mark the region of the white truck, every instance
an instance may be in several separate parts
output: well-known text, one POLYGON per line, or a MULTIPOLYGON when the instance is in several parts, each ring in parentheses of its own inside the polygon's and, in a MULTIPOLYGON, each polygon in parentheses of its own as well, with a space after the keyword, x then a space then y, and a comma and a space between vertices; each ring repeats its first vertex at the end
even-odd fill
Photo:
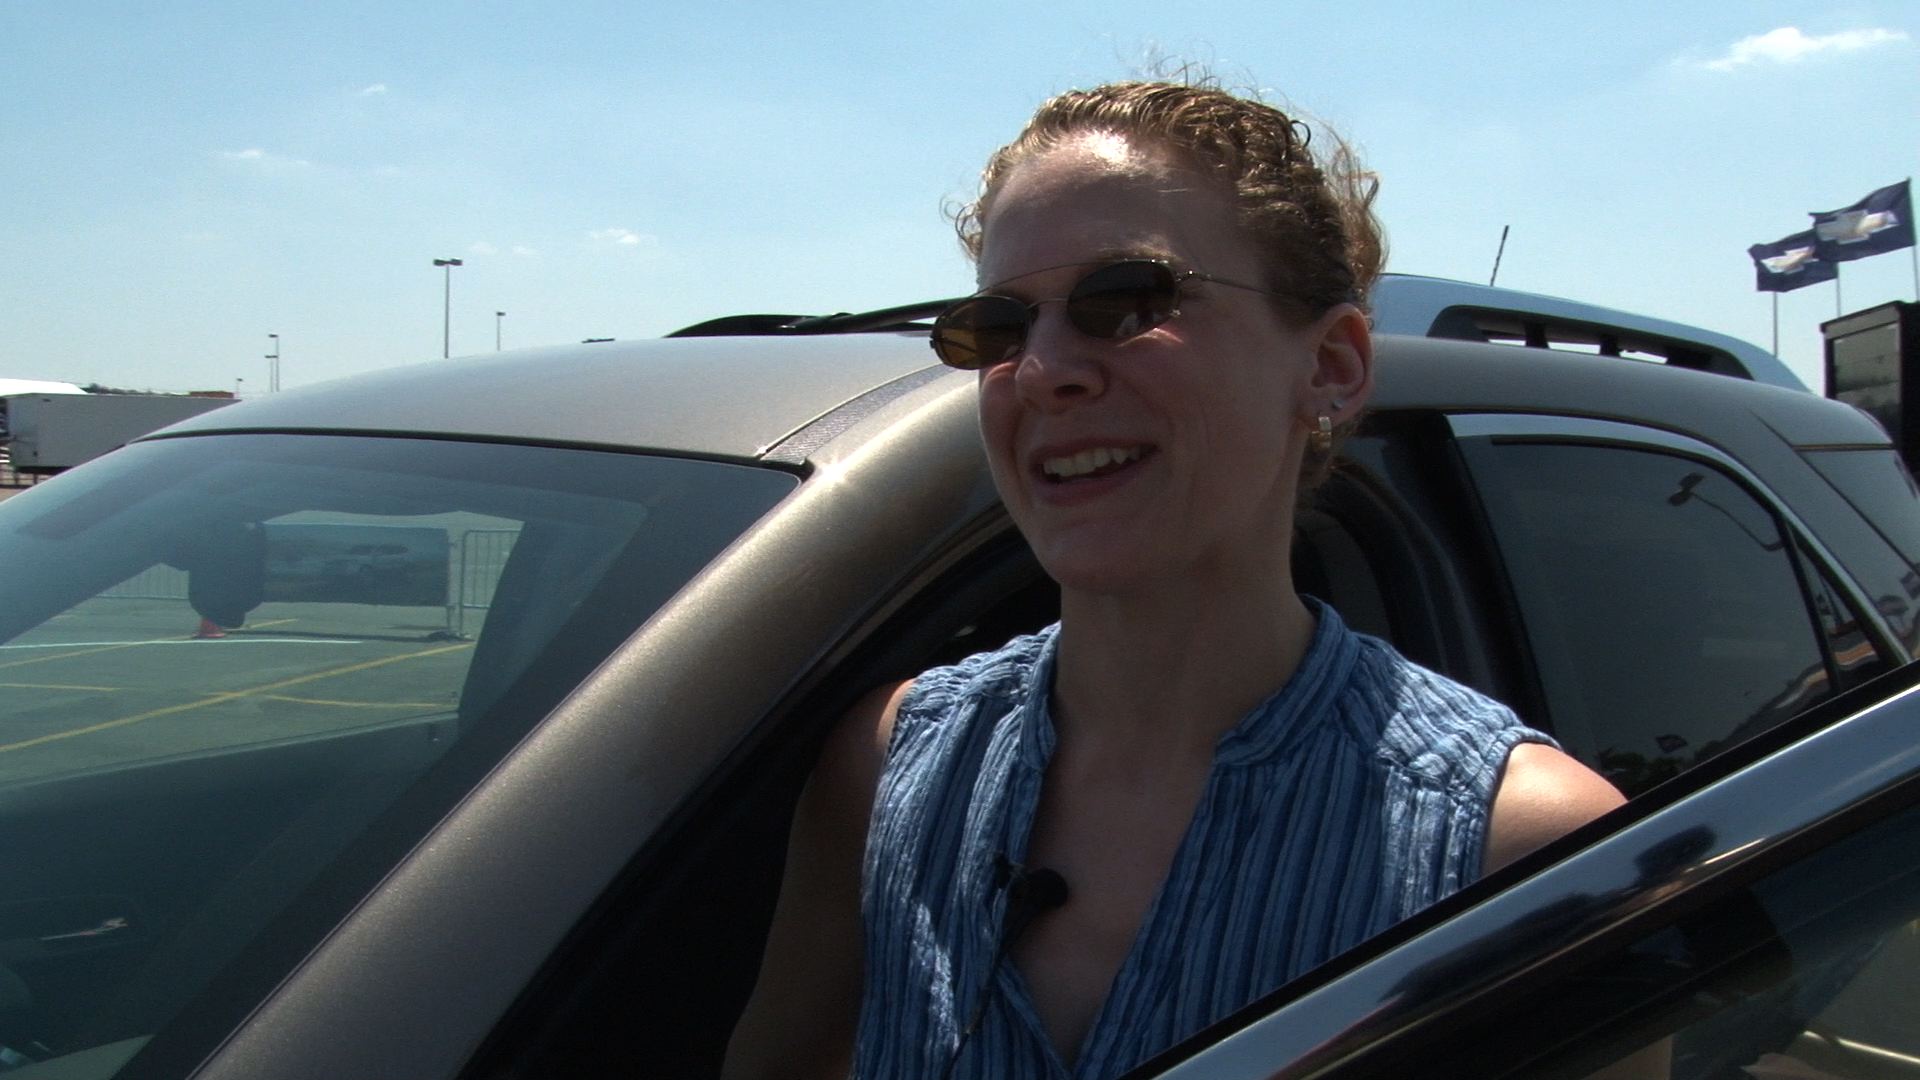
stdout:
POLYGON ((177 395, 32 393, 0 397, 0 442, 5 442, 14 472, 51 474, 86 462, 143 435, 173 423, 231 403, 233 398, 177 395))

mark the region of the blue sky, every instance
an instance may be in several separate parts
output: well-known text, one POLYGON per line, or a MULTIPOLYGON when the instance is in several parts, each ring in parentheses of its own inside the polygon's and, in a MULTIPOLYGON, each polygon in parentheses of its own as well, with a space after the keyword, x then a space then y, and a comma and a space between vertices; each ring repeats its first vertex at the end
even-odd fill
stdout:
MULTIPOLYGON (((968 291, 972 280, 941 207, 971 192, 980 163, 1048 93, 1140 73, 1158 56, 1197 61, 1336 125, 1380 175, 1391 270, 1485 281, 1503 225, 1512 226, 1499 283, 1687 321, 1770 345, 1770 298, 1756 291, 1745 247, 1805 229, 1808 211, 1836 208, 1914 173, 1920 153, 1920 5, 1910 2, 1485 4, 1265 2, 841 3, 326 4, 0 2, 0 368, 0 375, 162 390, 266 388, 268 333, 281 334, 285 388, 441 355, 443 279, 432 258, 463 258, 452 279, 452 352, 492 351, 499 309, 507 347, 651 336, 726 312, 859 310, 968 291)), ((1780 297, 1781 356, 1818 388, 1821 322, 1836 313, 1832 285, 1780 297)), ((1845 310, 1915 297, 1912 262, 1901 252, 1843 265, 1845 310)))

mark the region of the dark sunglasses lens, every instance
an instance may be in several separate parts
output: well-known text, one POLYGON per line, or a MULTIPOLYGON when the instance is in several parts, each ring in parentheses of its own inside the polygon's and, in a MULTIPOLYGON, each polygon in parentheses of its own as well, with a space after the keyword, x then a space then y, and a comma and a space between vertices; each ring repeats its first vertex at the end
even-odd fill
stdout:
POLYGON ((1091 272, 1074 287, 1067 302, 1068 315, 1077 329, 1091 336, 1109 339, 1122 339, 1143 333, 1173 317, 1178 307, 1178 288, 1172 270, 1162 263, 1145 261, 1127 261, 1113 264, 1091 272))
POLYGON ((1001 362, 1017 354, 1024 345, 1028 324, 1028 308, 1012 298, 988 295, 969 298, 952 306, 936 320, 932 334, 932 346, 943 362, 960 369, 975 370, 1001 362))

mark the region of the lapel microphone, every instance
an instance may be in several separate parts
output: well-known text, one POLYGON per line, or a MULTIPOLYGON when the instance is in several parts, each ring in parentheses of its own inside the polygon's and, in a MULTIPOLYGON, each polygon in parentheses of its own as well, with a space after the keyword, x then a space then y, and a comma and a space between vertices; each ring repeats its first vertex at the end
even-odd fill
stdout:
POLYGON ((997 972, 1006 955, 1036 917, 1066 904, 1069 892, 1065 878, 1057 871, 1047 868, 1029 868, 1013 862, 1004 853, 994 856, 994 892, 1005 892, 1006 900, 998 943, 987 972, 985 988, 941 1074, 942 1080, 950 1080, 968 1042, 979 1028, 988 1005, 998 990, 997 972))
POLYGON ((1063 906, 1068 900, 1069 891, 1064 876, 1050 868, 1029 868, 1013 862, 1002 854, 995 857, 995 883, 1007 896, 1000 938, 995 958, 996 964, 1011 949, 1035 918, 1040 915, 1063 906))

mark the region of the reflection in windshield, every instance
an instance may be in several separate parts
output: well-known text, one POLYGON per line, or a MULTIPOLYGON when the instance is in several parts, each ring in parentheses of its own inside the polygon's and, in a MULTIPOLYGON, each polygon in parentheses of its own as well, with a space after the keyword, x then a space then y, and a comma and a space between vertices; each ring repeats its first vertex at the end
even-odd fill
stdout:
POLYGON ((740 466, 558 449, 335 437, 224 436, 143 443, 0 504, 0 848, 10 867, 0 882, 0 1070, 161 1032, 180 1009, 244 1011, 312 941, 526 730, 705 563, 794 485, 792 476, 740 466), (196 1004, 193 996, 218 976, 223 992, 196 1004))

